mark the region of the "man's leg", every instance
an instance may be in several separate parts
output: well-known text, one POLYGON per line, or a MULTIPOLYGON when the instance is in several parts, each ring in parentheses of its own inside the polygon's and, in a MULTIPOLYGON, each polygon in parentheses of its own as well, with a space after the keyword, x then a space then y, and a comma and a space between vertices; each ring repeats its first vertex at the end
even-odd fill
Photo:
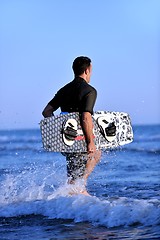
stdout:
MULTIPOLYGON (((71 154, 67 154, 66 156, 67 164, 67 169, 68 183, 70 184, 74 184, 79 183, 75 181, 79 179, 83 180, 80 184, 81 184, 81 187, 79 191, 78 189, 78 193, 80 193, 85 195, 89 195, 89 194, 86 189, 86 181, 84 181, 84 177, 86 166, 88 158, 88 155, 85 153, 75 153, 71 154)), ((78 185, 76 186, 79 188, 78 185)))
MULTIPOLYGON (((84 186, 86 187, 88 177, 91 173, 96 165, 99 161, 101 156, 101 151, 97 150, 94 154, 80 153, 78 153, 66 154, 67 165, 67 169, 68 183, 70 184, 74 184, 77 179, 83 179, 84 181, 84 186)), ((83 192, 82 190, 81 192, 82 194, 89 195, 86 189, 84 188, 83 192)))
POLYGON ((83 178, 84 178, 84 179, 86 183, 89 176, 98 162, 100 161, 101 156, 101 152, 102 151, 98 150, 94 153, 91 153, 87 155, 88 159, 87 160, 86 167, 83 178))
POLYGON ((67 153, 66 156, 67 166, 67 170, 68 182, 71 184, 75 182, 75 180, 79 179, 83 179, 85 172, 87 161, 88 158, 86 153, 67 153))

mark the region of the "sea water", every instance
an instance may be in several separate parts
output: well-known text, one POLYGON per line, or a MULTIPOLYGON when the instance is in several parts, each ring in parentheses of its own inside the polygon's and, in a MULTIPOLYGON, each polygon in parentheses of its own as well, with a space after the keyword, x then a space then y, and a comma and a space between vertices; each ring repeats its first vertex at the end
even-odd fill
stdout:
MULTIPOLYGON (((92 173, 89 178, 87 188, 91 196, 86 196, 79 194, 69 195, 70 188, 67 184, 66 165, 65 157, 58 153, 45 152, 42 147, 41 137, 39 129, 33 130, 22 130, 0 131, 0 239, 11 240, 52 239, 152 239, 160 239, 160 125, 150 125, 146 126, 134 126, 134 142, 117 149, 103 152, 101 160, 92 173)), ((74 190, 81 188, 82 184, 80 180, 74 190)))

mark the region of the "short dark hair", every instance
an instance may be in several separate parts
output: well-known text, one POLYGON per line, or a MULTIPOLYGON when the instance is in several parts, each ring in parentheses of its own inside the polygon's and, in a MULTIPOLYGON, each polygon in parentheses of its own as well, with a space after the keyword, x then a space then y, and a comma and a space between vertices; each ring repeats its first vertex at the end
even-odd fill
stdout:
POLYGON ((87 57, 81 56, 79 57, 77 57, 74 61, 72 67, 73 71, 76 77, 77 76, 78 76, 84 73, 85 70, 89 67, 91 63, 91 59, 87 57))

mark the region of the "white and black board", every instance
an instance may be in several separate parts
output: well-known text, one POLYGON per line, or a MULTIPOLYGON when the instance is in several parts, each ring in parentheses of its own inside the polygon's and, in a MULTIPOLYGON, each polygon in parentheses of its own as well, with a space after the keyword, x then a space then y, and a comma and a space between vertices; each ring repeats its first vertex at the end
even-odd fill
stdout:
MULTIPOLYGON (((70 113, 66 114, 62 114, 42 119, 40 125, 43 146, 45 150, 55 152, 69 152, 67 153, 76 152, 85 152, 87 151, 85 138, 80 124, 80 120, 79 113, 70 113)), ((92 116, 94 128, 93 131, 93 136, 97 149, 108 149, 115 148, 119 146, 127 144, 133 141, 133 133, 130 118, 128 114, 123 112, 98 111, 92 116), (116 127, 116 131, 114 135, 108 135, 106 130, 110 125, 114 125, 116 127)))

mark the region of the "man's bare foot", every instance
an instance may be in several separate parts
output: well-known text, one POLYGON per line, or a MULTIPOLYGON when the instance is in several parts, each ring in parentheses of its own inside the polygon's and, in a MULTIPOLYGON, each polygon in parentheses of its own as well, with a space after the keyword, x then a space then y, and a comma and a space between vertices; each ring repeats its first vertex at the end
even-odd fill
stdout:
POLYGON ((79 193, 87 196, 92 196, 86 191, 88 190, 84 190, 79 193))
POLYGON ((91 196, 86 190, 85 191, 75 192, 73 192, 71 191, 67 193, 71 196, 72 196, 81 194, 87 196, 91 196))

